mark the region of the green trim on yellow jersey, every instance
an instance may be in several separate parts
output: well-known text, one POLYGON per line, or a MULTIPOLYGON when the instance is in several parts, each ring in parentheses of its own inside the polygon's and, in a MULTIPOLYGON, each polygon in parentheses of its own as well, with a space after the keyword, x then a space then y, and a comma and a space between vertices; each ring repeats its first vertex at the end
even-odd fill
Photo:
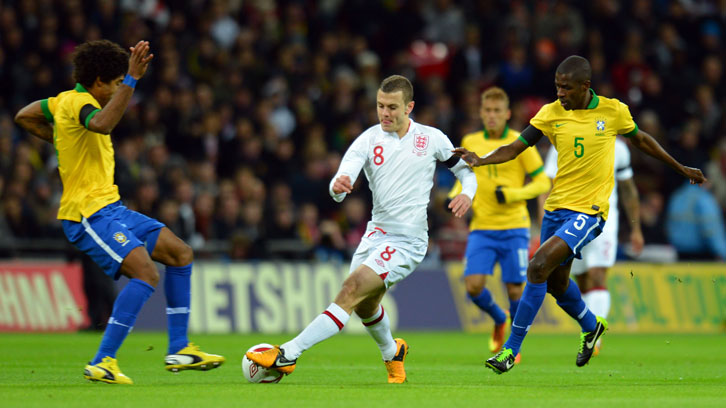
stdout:
POLYGON ((599 98, 598 96, 592 88, 589 89, 589 90, 592 96, 592 98, 586 109, 595 109, 599 104, 599 98))
POLYGON ((53 123, 54 121, 53 116, 48 106, 48 99, 42 99, 40 102, 41 110, 45 118, 49 123, 53 123))
POLYGON ((631 131, 625 134, 623 134, 624 137, 628 137, 628 138, 633 136, 636 135, 639 129, 637 125, 638 124, 635 124, 635 128, 631 131))
POLYGON ((528 147, 530 146, 528 142, 520 135, 517 139, 521 141, 528 147))
POLYGON ((551 191, 544 206, 545 210, 566 209, 592 215, 599 213, 607 220, 609 209, 609 197, 614 185, 614 149, 616 136, 622 134, 632 134, 636 126, 628 107, 617 99, 597 96, 594 91, 590 89, 591 97, 586 109, 565 110, 559 101, 555 101, 542 107, 530 121, 531 126, 537 128, 547 137, 558 152, 558 172, 551 191))
POLYGON ((533 177, 537 175, 542 172, 543 172, 544 168, 545 167, 541 166, 539 168, 530 173, 529 174, 530 177, 533 177))
POLYGON ((57 215, 58 219, 80 222, 83 217, 88 218, 100 209, 120 199, 118 188, 114 183, 115 160, 113 147, 110 136, 95 132, 84 127, 92 113, 101 109, 100 103, 80 84, 76 84, 75 88, 61 93, 55 97, 49 98, 48 107, 54 117, 54 141, 58 162, 58 169, 63 186, 63 190, 57 215))
MULTIPOLYGON (((508 137, 509 128, 506 124, 502 132, 500 139, 506 139, 507 135, 508 137)), ((486 139, 490 139, 490 136, 485 127, 483 130, 484 138, 486 139)))

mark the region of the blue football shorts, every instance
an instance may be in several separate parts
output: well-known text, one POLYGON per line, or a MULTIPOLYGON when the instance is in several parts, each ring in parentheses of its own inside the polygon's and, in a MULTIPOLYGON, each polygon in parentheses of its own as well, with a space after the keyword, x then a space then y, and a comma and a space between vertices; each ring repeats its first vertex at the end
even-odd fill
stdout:
POLYGON ((595 238, 600 235, 603 229, 605 222, 600 215, 592 215, 565 209, 559 209, 554 211, 546 211, 542 221, 540 240, 541 244, 545 243, 547 239, 554 235, 564 240, 570 248, 573 253, 561 264, 564 265, 573 258, 582 259, 581 252, 582 248, 595 238))
POLYGON ((161 230, 166 225, 154 219, 128 209, 118 201, 102 208, 87 219, 83 217, 80 223, 63 219, 62 224, 65 235, 74 246, 91 257, 104 271, 108 275, 117 280, 120 276, 120 266, 127 255, 136 247, 145 246, 148 252, 152 253, 161 230))
POLYGON ((506 283, 521 283, 526 281, 526 272, 528 264, 529 240, 529 229, 525 228, 504 230, 475 230, 470 232, 467 243, 466 254, 466 264, 464 272, 464 276, 477 274, 492 275, 495 263, 499 262, 502 275, 502 281, 506 283))

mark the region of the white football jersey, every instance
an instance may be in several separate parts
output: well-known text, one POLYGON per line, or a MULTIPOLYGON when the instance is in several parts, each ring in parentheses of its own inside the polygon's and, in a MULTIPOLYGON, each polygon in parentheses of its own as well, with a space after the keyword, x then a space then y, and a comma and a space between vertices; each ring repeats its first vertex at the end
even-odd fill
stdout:
MULTIPOLYGON (((626 144, 620 138, 616 138, 614 153, 615 155, 615 178, 616 182, 609 198, 609 211, 608 220, 613 222, 617 225, 619 217, 618 204, 618 185, 617 181, 627 180, 633 177, 633 172, 630 161, 630 152, 626 144)), ((556 149, 551 147, 548 151, 544 166, 545 174, 553 180, 557 173, 557 159, 558 155, 556 149)))
POLYGON ((369 228, 377 227, 389 232, 428 239, 427 208, 433 183, 436 162, 446 162, 461 181, 464 188, 462 192, 473 199, 477 187, 474 173, 463 161, 452 157, 454 147, 446 135, 438 129, 420 124, 410 120, 409 129, 402 139, 394 132, 384 132, 379 124, 371 127, 365 131, 353 142, 344 155, 337 173, 330 182, 329 191, 335 201, 340 202, 345 198, 346 193, 334 194, 332 188, 335 181, 341 175, 349 176, 353 185, 362 168, 368 181, 373 200, 372 219, 369 223, 369 228))

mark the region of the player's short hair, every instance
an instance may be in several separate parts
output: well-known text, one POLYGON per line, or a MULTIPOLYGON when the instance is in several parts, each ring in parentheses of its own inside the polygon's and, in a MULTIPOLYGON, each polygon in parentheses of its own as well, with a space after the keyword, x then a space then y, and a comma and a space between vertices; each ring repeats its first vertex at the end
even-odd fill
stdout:
POLYGON ((413 98, 413 87, 410 81, 406 77, 399 75, 393 75, 386 78, 382 81, 379 89, 383 92, 388 93, 392 93, 396 92, 401 91, 403 95, 403 99, 404 103, 412 102, 413 98))
POLYGON ((502 88, 498 87, 490 87, 484 91, 481 95, 481 100, 482 104, 485 100, 500 100, 504 101, 508 108, 509 105, 509 98, 506 92, 502 88))
POLYGON ((128 62, 129 56, 128 52, 115 43, 107 40, 97 40, 83 43, 75 48, 72 58, 74 80, 87 88, 91 87, 98 77, 103 82, 108 82, 123 75, 128 69, 128 62))
POLYGON ((566 58, 557 68, 556 72, 567 75, 571 75, 572 79, 580 83, 582 83, 591 79, 592 72, 590 64, 586 58, 577 55, 573 55, 566 58))

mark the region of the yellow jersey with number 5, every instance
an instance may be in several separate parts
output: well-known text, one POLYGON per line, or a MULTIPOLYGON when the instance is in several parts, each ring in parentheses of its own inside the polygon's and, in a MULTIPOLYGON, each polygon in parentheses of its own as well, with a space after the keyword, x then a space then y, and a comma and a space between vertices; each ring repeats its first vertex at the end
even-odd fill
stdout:
POLYGON ((565 110, 558 100, 543 106, 529 123, 547 136, 558 153, 558 171, 553 183, 553 188, 544 206, 545 210, 567 209, 588 214, 601 214, 603 218, 607 219, 609 208, 609 198, 614 185, 614 154, 616 135, 631 136, 636 134, 638 129, 627 106, 616 99, 598 96, 591 89, 592 99, 586 109, 565 110))

